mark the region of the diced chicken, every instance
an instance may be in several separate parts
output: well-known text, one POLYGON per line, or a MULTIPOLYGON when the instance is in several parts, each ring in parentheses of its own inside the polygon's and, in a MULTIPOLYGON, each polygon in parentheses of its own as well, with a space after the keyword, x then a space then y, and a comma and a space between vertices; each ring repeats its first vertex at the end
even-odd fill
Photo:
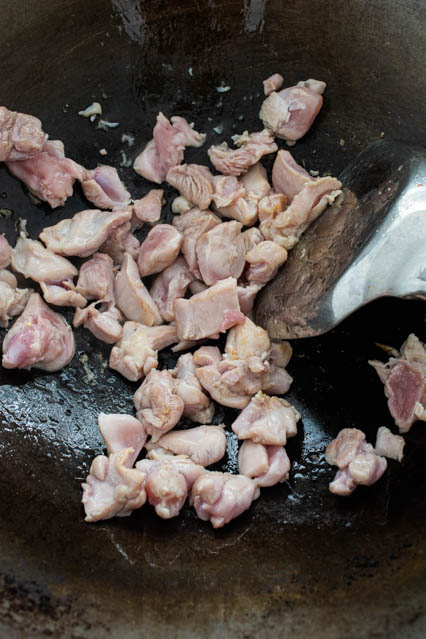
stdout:
POLYGON ((217 462, 224 457, 226 446, 226 437, 224 431, 224 424, 217 426, 204 425, 198 427, 170 432, 164 435, 154 443, 148 442, 146 446, 148 451, 157 446, 178 455, 187 455, 193 462, 202 466, 208 466, 217 462))
POLYGON ((164 193, 164 189, 152 189, 143 197, 134 201, 133 208, 133 215, 132 222, 136 228, 140 228, 144 223, 155 224, 160 220, 163 200, 164 193))
POLYGON ((358 429, 350 428, 345 428, 340 431, 337 438, 332 441, 327 447, 325 455, 327 462, 332 465, 336 465, 340 469, 347 467, 357 454, 373 450, 371 445, 367 444, 365 434, 358 429))
POLYGON ((261 383, 263 392, 272 395, 283 395, 288 391, 292 383, 293 379, 285 369, 285 368, 275 365, 271 363, 269 367, 262 376, 261 383))
POLYGON ((289 362, 291 358, 293 353, 293 349, 288 341, 282 341, 280 342, 271 342, 269 360, 271 364, 280 367, 285 368, 289 362))
POLYGON ((164 271, 157 276, 150 290, 150 295, 157 306, 164 321, 169 322, 174 320, 173 304, 175 299, 183 298, 189 285, 195 278, 189 269, 188 265, 183 257, 178 257, 174 263, 164 269, 164 271))
POLYGON ((244 240, 241 235, 242 225, 235 221, 231 221, 215 226, 199 238, 196 246, 196 250, 198 265, 203 281, 210 286, 229 277, 238 279, 243 271, 245 263, 245 253, 244 240))
POLYGON ((82 308, 86 306, 87 302, 86 298, 77 292, 72 280, 66 280, 56 283, 52 283, 40 282, 40 286, 44 298, 47 303, 59 306, 69 306, 78 308, 82 308))
POLYGON ((151 441, 156 442, 179 422, 184 410, 184 402, 177 393, 176 384, 175 380, 168 370, 157 371, 154 367, 149 373, 142 384, 135 393, 134 402, 137 412, 137 418, 140 420, 146 431, 152 437, 151 441))
POLYGON ((122 317, 121 313, 112 303, 102 304, 99 310, 97 307, 101 303, 98 301, 91 304, 86 308, 76 310, 73 320, 73 326, 78 328, 81 324, 87 329, 98 339, 109 344, 114 344, 122 338, 123 330, 121 325, 122 317))
POLYGON ((251 357, 258 357, 262 360, 267 360, 268 358, 271 345, 267 331, 256 325, 247 317, 244 323, 230 329, 227 336, 225 351, 226 355, 231 359, 236 360, 246 360, 251 357))
POLYGON ((212 346, 203 346, 196 350, 193 354, 193 363, 196 368, 199 367, 217 364, 222 360, 222 356, 218 347, 212 346))
POLYGON ((220 224, 220 218, 210 212, 203 212, 198 209, 193 209, 187 213, 180 216, 179 221, 176 217, 172 224, 183 231, 183 240, 181 250, 191 271, 196 277, 201 278, 199 270, 196 250, 198 241, 202 235, 220 224))
POLYGON ((227 473, 209 472, 201 475, 194 483, 191 494, 191 503, 194 507, 198 517, 204 521, 210 521, 214 528, 220 528, 249 508, 254 500, 258 498, 260 490, 251 479, 242 475, 232 475, 227 473))
POLYGON ((109 255, 101 253, 96 253, 92 258, 83 263, 80 269, 76 289, 82 295, 88 300, 94 299, 109 302, 114 299, 114 286, 113 261, 109 255))
POLYGON ((78 272, 74 265, 65 258, 57 255, 50 250, 46 249, 40 242, 29 239, 22 234, 12 252, 11 264, 14 270, 22 274, 26 278, 30 278, 37 282, 59 282, 72 279, 78 272))
POLYGON ((63 144, 59 141, 46 141, 42 151, 30 159, 13 161, 6 161, 6 165, 11 173, 25 184, 32 195, 46 202, 53 208, 64 205, 68 197, 72 196, 75 179, 81 180, 85 178, 85 169, 72 160, 65 157, 63 144))
POLYGON ((33 157, 41 152, 44 147, 48 137, 42 130, 42 124, 40 120, 33 116, 8 110, 6 107, 0 106, 0 162, 8 161, 23 160, 33 157))
POLYGON ((264 228, 269 228, 271 224, 279 214, 286 209, 287 201, 286 196, 281 193, 274 193, 264 197, 259 201, 258 208, 258 215, 260 223, 260 230, 266 239, 270 239, 270 233, 265 235, 264 228))
POLYGON ((260 289, 260 287, 256 285, 248 285, 244 286, 237 286, 237 292, 241 311, 244 315, 248 315, 252 311, 254 303, 255 298, 260 289))
POLYGON ((34 291, 31 289, 20 289, 12 286, 0 280, 0 327, 7 327, 10 319, 19 315, 22 313, 27 303, 30 296, 34 291))
POLYGON ((238 300, 236 279, 230 277, 215 284, 204 291, 187 299, 177 299, 174 303, 174 310, 178 339, 185 339, 196 340, 213 336, 226 331, 233 326, 245 322, 245 316, 241 313, 238 300))
POLYGON ((116 304, 127 319, 149 326, 158 325, 162 324, 162 319, 159 311, 154 301, 140 278, 138 269, 135 260, 126 252, 120 270, 115 277, 114 288, 116 304))
POLYGON ((17 288, 18 285, 17 280, 14 274, 9 271, 5 269, 0 269, 0 282, 2 282, 9 285, 9 286, 13 288, 17 288))
POLYGON ((95 253, 106 240, 111 231, 130 220, 131 214, 131 209, 116 211, 103 211, 94 209, 80 211, 71 218, 65 219, 53 226, 44 228, 39 238, 46 244, 48 249, 60 255, 87 257, 95 253))
POLYGON ((228 206, 224 207, 217 207, 217 211, 224 217, 233 219, 239 222, 245 226, 251 226, 258 220, 257 199, 248 197, 240 197, 235 202, 228 206))
POLYGON ((153 131, 153 139, 146 146, 143 152, 138 155, 134 162, 133 167, 136 172, 147 179, 160 184, 166 177, 169 170, 182 162, 184 150, 186 146, 201 147, 205 140, 205 134, 201 134, 196 131, 188 124, 184 118, 177 116, 171 118, 171 122, 160 112, 157 117, 157 122, 153 131))
MULTIPOLYGON (((234 219, 246 226, 251 226, 257 221, 257 204, 258 198, 255 191, 248 193, 243 180, 239 180, 233 176, 226 176, 218 175, 213 178, 214 191, 213 200, 216 210, 224 217, 234 219)), ((262 168, 260 164, 256 164, 246 175, 248 183, 253 184, 254 188, 262 189, 265 180, 261 172, 262 168)), ((268 184, 268 193, 270 188, 268 184)))
POLYGON ((191 164, 182 164, 184 165, 175 166, 168 171, 167 176, 167 182, 177 189, 182 196, 187 200, 202 210, 207 209, 211 202, 213 194, 212 175, 207 167, 201 165, 191 164))
POLYGON ((115 516, 129 516, 133 510, 142 507, 146 500, 144 485, 146 474, 137 469, 131 468, 134 452, 132 448, 127 448, 112 454, 108 457, 101 455, 96 457, 91 464, 90 471, 85 483, 82 484, 83 492, 82 502, 86 513, 85 521, 92 522, 109 519, 115 516))
POLYGON ((112 258, 115 264, 121 264, 126 252, 130 254, 133 259, 137 260, 140 246, 139 242, 135 236, 131 232, 131 223, 128 221, 114 229, 109 233, 107 239, 100 247, 99 251, 108 255, 112 258))
POLYGON ((356 488, 357 484, 349 472, 348 467, 343 468, 338 470, 334 479, 329 485, 329 490, 334 494, 341 496, 349 496, 356 488))
POLYGON ((0 269, 4 269, 9 266, 11 258, 12 250, 5 236, 0 234, 0 269))
POLYGON ((192 209, 192 204, 184 197, 180 195, 175 198, 172 203, 171 208, 172 212, 175 214, 182 214, 187 212, 192 209))
POLYGON ((245 258, 248 265, 245 275, 249 282, 262 286, 274 278, 278 270, 287 259, 288 255, 286 249, 271 241, 265 240, 257 245, 246 254, 245 258))
POLYGON ((305 81, 299 81, 296 86, 306 87, 307 88, 317 93, 322 95, 325 91, 327 86, 325 82, 316 80, 314 79, 309 79, 305 81))
POLYGON ((118 453, 122 450, 132 448, 134 452, 128 458, 129 467, 133 465, 145 444, 147 436, 142 425, 135 417, 125 414, 110 414, 100 413, 98 416, 98 426, 106 446, 108 455, 118 453))
MULTIPOLYGON (((201 211, 198 207, 192 207, 189 211, 178 216, 175 216, 172 223, 174 227, 178 229, 182 233, 191 228, 198 225, 203 221, 207 219, 215 223, 208 228, 211 228, 216 224, 221 224, 221 219, 209 210, 205 211, 201 211)), ((210 229, 205 229, 201 232, 204 232, 210 229)))
POLYGON ((263 81, 264 91, 265 96, 269 96, 272 92, 280 89, 284 81, 283 76, 278 73, 275 73, 263 81))
POLYGON ((267 97, 263 103, 258 117, 263 121, 264 126, 276 136, 293 144, 307 133, 320 110, 323 103, 323 99, 321 95, 310 88, 294 86, 282 90, 278 92, 273 92, 267 97))
POLYGON ((154 507, 157 515, 163 519, 169 519, 177 516, 185 503, 188 493, 187 483, 184 475, 177 470, 174 465, 165 461, 163 462, 153 461, 149 459, 143 459, 136 464, 136 468, 146 474, 146 478, 144 486, 149 503, 154 507))
POLYGON ((176 384, 177 392, 184 402, 184 410, 183 415, 195 422, 203 424, 211 423, 214 415, 214 406, 209 397, 204 393, 200 384, 195 374, 196 367, 193 361, 193 356, 190 352, 179 357, 175 370, 176 384))
POLYGON ((388 399, 388 408, 401 433, 408 432, 415 421, 419 420, 426 421, 426 353, 424 344, 414 334, 410 334, 402 346, 400 357, 391 357, 386 364, 379 361, 373 361, 369 362, 375 369, 384 385, 385 395, 388 399))
POLYGON ((182 246, 183 236, 177 229, 168 224, 159 224, 151 229, 144 241, 141 243, 137 261, 140 275, 143 277, 163 271, 166 267, 171 265, 176 259, 182 246))
POLYGON ((290 468, 290 462, 284 447, 274 446, 265 446, 261 444, 252 442, 250 439, 243 442, 238 455, 238 464, 240 473, 253 479, 259 487, 268 487, 285 481, 288 479, 290 468))
POLYGON ((241 136, 234 136, 234 140, 238 148, 231 150, 225 142, 217 146, 211 146, 208 151, 209 158, 215 168, 222 174, 238 176, 246 172, 252 166, 258 162, 265 154, 269 154, 277 151, 277 147, 270 132, 265 129, 263 131, 250 134, 246 132, 241 136))
POLYGON ((213 200, 215 206, 219 209, 223 207, 226 207, 234 203, 240 198, 246 196, 246 189, 242 181, 233 176, 216 175, 211 179, 214 187, 213 200))
POLYGON ((277 193, 281 193, 285 194, 288 203, 290 204, 295 196, 300 192, 306 183, 313 182, 313 179, 309 173, 295 161, 289 151, 284 150, 280 150, 277 155, 273 165, 272 174, 272 180, 274 189, 277 193))
POLYGON ((380 427, 377 432, 375 451, 377 455, 393 459, 401 462, 403 457, 403 451, 405 444, 404 438, 398 435, 394 435, 387 427, 380 427))
POLYGON ((377 455, 374 453, 364 453, 356 456, 350 463, 348 468, 349 473, 358 485, 373 485, 383 474, 387 467, 386 459, 377 455))
POLYGON ((126 208, 129 204, 131 197, 125 186, 121 180, 116 169, 110 166, 102 165, 93 170, 88 170, 82 182, 82 188, 85 196, 96 208, 103 209, 126 208))
POLYGON ((255 396, 232 424, 232 429, 239 439, 250 439, 256 443, 260 443, 264 445, 281 446, 285 445, 288 437, 296 436, 297 432, 297 422, 300 418, 298 411, 286 401, 277 397, 271 397, 266 395, 259 391, 255 396))
POLYGON ((271 192, 271 187, 268 181, 266 169, 265 169, 260 162, 252 166, 245 174, 241 176, 241 182, 244 186, 248 197, 256 200, 260 200, 271 192))
POLYGON ((244 242, 245 249, 245 253, 247 253, 253 248, 261 242, 265 240, 259 228, 255 227, 252 227, 243 232, 242 235, 244 242))
POLYGON ((130 381, 137 381, 148 374, 153 368, 157 368, 158 364, 158 358, 157 351, 162 349, 178 341, 176 335, 176 330, 174 326, 160 326, 150 327, 134 322, 125 322, 122 336, 119 342, 112 348, 109 361, 109 366, 120 373, 130 381))
POLYGON ((210 395, 215 401, 224 406, 239 409, 243 409, 249 404, 251 397, 261 390, 261 372, 266 368, 259 358, 251 358, 252 369, 246 360, 235 360, 225 359, 215 364, 207 365, 197 368, 195 373, 202 386, 210 395), (257 360, 258 368, 253 367, 254 360, 257 360))
MULTIPOLYGON (((202 474, 206 472, 205 468, 199 464, 195 464, 187 455, 176 455, 172 454, 160 447, 156 447, 147 452, 147 459, 162 463, 163 464, 171 464, 179 472, 184 476, 186 481, 188 490, 190 491, 195 480, 202 474)), ((137 463, 143 463, 144 459, 143 461, 137 463)))
POLYGON ((3 354, 2 365, 6 368, 29 368, 34 367, 50 372, 56 371, 66 366, 71 360, 75 352, 75 344, 72 330, 63 317, 51 310, 37 293, 32 293, 22 314, 5 336, 3 343, 3 354))

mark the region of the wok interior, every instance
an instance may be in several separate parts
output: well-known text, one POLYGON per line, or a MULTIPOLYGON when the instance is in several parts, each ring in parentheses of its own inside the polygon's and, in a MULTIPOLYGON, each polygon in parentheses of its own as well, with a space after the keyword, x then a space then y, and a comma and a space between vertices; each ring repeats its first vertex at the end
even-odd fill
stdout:
MULTIPOLYGON (((266 490, 250 510, 223 530, 214 531, 198 520, 188 506, 177 520, 159 521, 147 506, 129 518, 88 525, 83 522, 80 486, 93 456, 103 450, 96 424, 97 412, 131 412, 134 387, 105 366, 109 351, 82 329, 77 332, 78 352, 71 366, 55 375, 0 370, 1 519, 0 556, 4 584, 0 626, 3 636, 43 636, 50 630, 54 635, 94 637, 113 636, 139 637, 141 629, 169 636, 215 636, 227 631, 234 637, 300 636, 331 637, 395 636, 409 626, 413 637, 424 633, 425 551, 425 481, 422 465, 425 438, 421 422, 407 436, 405 463, 390 462, 386 476, 372 489, 359 488, 351 498, 337 500, 326 489, 333 472, 321 455, 326 444, 342 427, 361 427, 373 443, 377 427, 391 424, 381 385, 366 360, 380 356, 375 341, 399 346, 410 332, 424 333, 424 304, 385 298, 358 312, 327 336, 293 343, 295 354, 289 369, 295 380, 287 398, 303 413, 299 435, 287 445, 293 468, 290 483, 266 490)), ((107 148, 106 162, 118 166, 124 151, 131 159, 149 138, 157 111, 184 116, 208 135, 207 146, 236 132, 257 130, 263 79, 275 70, 283 73, 287 85, 311 76, 328 82, 324 107, 310 133, 294 149, 295 158, 311 168, 336 174, 366 145, 384 135, 411 143, 424 142, 425 63, 424 9, 419 2, 281 2, 277 0, 150 2, 103 0, 42 3, 34 12, 25 2, 5 0, 0 31, 4 54, 0 60, 2 105, 39 116, 51 137, 63 140, 68 155, 92 169, 101 159, 97 150, 107 148), (120 127, 104 133, 76 113, 95 100, 102 103, 105 119, 120 122, 120 127), (134 148, 120 141, 124 132, 137 136, 134 148), (218 86, 231 86, 229 92, 217 92, 218 86)), ((0 218, 1 228, 14 241, 18 216, 27 220, 32 238, 43 228, 88 206, 79 193, 59 211, 32 205, 21 185, 0 168, 2 206, 15 214, 0 218)), ((149 184, 124 167, 122 177, 135 198, 146 192, 149 184)), ((236 441, 230 436, 230 453, 221 468, 236 469, 236 441)), ((189 160, 206 162, 205 148, 187 153, 189 160)), ((233 411, 216 415, 230 423, 233 411)))

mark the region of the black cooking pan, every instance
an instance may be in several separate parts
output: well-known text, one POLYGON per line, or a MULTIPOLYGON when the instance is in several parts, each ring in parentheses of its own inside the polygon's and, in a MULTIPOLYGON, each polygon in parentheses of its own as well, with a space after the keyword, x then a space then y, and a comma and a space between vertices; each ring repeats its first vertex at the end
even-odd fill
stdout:
MULTIPOLYGON (((417 423, 408 435, 404 463, 391 462, 385 476, 371 489, 358 488, 351 498, 339 499, 329 493, 327 485, 334 473, 322 458, 325 445, 343 427, 361 427, 372 442, 378 425, 391 425, 382 387, 366 359, 381 356, 375 342, 400 345, 410 331, 424 339, 424 303, 384 299, 356 313, 331 333, 320 338, 296 341, 290 371, 295 380, 288 398, 303 414, 298 436, 287 445, 293 465, 289 483, 265 491, 249 511, 219 532, 198 520, 188 506, 176 520, 160 521, 148 505, 130 517, 90 525, 83 522, 80 486, 93 456, 103 450, 96 424, 97 412, 131 411, 134 386, 106 368, 108 350, 83 330, 77 332, 78 351, 70 367, 56 374, 4 371, 0 372, 1 463, 0 566, 2 581, 0 628, 1 637, 199 637, 357 637, 424 637, 426 632, 426 535, 425 424, 417 423)), ((106 162, 115 165, 135 155, 149 138, 157 111, 184 116, 208 133, 208 145, 243 129, 257 130, 263 78, 278 70, 288 85, 311 76, 328 82, 325 105, 310 133, 294 149, 295 158, 312 169, 336 174, 369 143, 383 137, 425 144, 425 4, 423 0, 291 0, 182 0, 175 2, 116 0, 51 0, 37 4, 22 0, 3 0, 0 21, 0 104, 39 116, 51 137, 63 140, 68 155, 92 169, 102 159, 97 150, 107 148, 106 162), (107 133, 76 114, 94 100, 102 102, 105 119, 121 124, 107 133), (120 140, 123 132, 137 135, 133 148, 120 140)), ((45 226, 88 206, 79 193, 60 211, 31 203, 23 187, 0 167, 1 229, 14 241, 18 217, 25 218, 32 238, 45 226)), ((135 198, 146 192, 149 184, 124 167, 121 175, 135 198)), ((222 467, 236 470, 236 442, 230 434, 228 455, 222 467)), ((187 153, 189 160, 206 161, 205 150, 187 153)), ((171 363, 166 355, 160 365, 171 363)))

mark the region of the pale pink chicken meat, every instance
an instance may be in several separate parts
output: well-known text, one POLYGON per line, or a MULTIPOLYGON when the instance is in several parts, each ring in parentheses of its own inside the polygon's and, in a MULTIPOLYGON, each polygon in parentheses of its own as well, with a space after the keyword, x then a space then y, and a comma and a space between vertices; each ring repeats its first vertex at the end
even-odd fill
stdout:
POLYGON ((275 446, 285 446, 288 437, 297 435, 297 423, 300 418, 298 411, 286 401, 274 396, 270 397, 259 391, 231 425, 232 429, 239 439, 249 439, 256 443, 275 446))
POLYGON ((309 173, 295 161, 289 151, 284 150, 280 150, 277 155, 272 168, 272 181, 275 192, 285 194, 288 203, 290 204, 295 196, 301 191, 305 184, 314 181, 309 173))
POLYGON ((134 322, 129 321, 124 324, 120 341, 112 348, 109 361, 109 367, 117 371, 130 381, 137 381, 148 374, 153 368, 157 368, 158 364, 158 351, 178 341, 176 334, 176 330, 174 326, 154 326, 150 327, 134 322))
POLYGON ((397 461, 401 462, 403 457, 403 451, 405 444, 404 438, 398 435, 394 435, 387 427, 380 427, 377 432, 375 447, 375 451, 377 455, 393 459, 397 461))
POLYGON ((245 276, 249 282, 257 285, 262 286, 274 278, 278 270, 287 259, 288 255, 286 249, 271 241, 265 240, 257 245, 246 254, 245 258, 248 266, 245 272, 245 276))
POLYGON ((251 358, 252 369, 246 360, 236 360, 224 359, 217 363, 203 366, 196 368, 196 375, 201 385, 210 395, 215 401, 224 406, 239 409, 245 408, 249 403, 253 395, 262 389, 262 373, 266 367, 259 358, 251 358), (255 361, 256 367, 252 366, 255 361))
POLYGON ((244 186, 248 197, 256 200, 260 200, 271 192, 271 187, 269 183, 266 170, 259 161, 249 169, 246 173, 241 176, 240 181, 244 186))
POLYGON ((149 459, 143 459, 136 464, 136 468, 146 474, 146 478, 144 486, 148 501, 155 509, 156 514, 163 519, 169 519, 177 516, 185 503, 188 493, 188 489, 186 480, 183 474, 176 469, 173 464, 153 461, 149 459))
POLYGON ((53 282, 40 282, 40 286, 44 298, 47 303, 59 306, 70 306, 78 308, 82 308, 86 306, 87 302, 86 298, 76 291, 75 285, 73 284, 72 280, 63 280, 65 281, 55 283, 53 282))
POLYGON ((272 92, 280 89, 284 81, 284 79, 282 75, 278 73, 274 73, 263 81, 264 92, 265 96, 269 96, 272 92))
POLYGON ((67 280, 71 280, 76 276, 78 272, 76 268, 70 261, 46 248, 39 242, 28 238, 21 234, 15 247, 12 252, 11 263, 13 269, 26 277, 38 282, 59 282, 67 280))
POLYGON ((251 227, 242 233, 242 235, 244 242, 245 249, 245 253, 247 253, 257 245, 264 240, 263 235, 258 227, 251 227))
POLYGON ((198 267, 204 282, 209 286, 216 284, 219 280, 223 280, 229 277, 238 279, 243 271, 245 263, 245 251, 244 240, 241 235, 242 225, 235 221, 219 224, 200 236, 196 245, 196 251, 198 267))
POLYGON ((238 300, 236 279, 230 277, 215 284, 204 291, 187 299, 177 299, 174 303, 174 310, 177 334, 180 340, 196 340, 216 335, 221 332, 226 332, 230 327, 245 322, 245 316, 241 313, 238 300))
POLYGON ((126 208, 129 204, 131 197, 125 186, 121 180, 116 169, 110 166, 102 165, 93 170, 87 170, 83 180, 81 182, 84 195, 96 208, 103 209, 126 208))
POLYGON ((245 360, 253 356, 258 357, 262 360, 267 360, 269 355, 271 344, 267 331, 257 325, 247 317, 243 324, 231 328, 228 333, 225 348, 226 355, 231 359, 236 360, 240 359, 245 360))
POLYGON ((252 442, 251 440, 244 440, 241 446, 238 456, 238 462, 239 472, 243 475, 250 477, 260 487, 269 487, 285 481, 288 479, 290 468, 290 462, 284 447, 276 446, 265 446, 261 444, 252 442))
POLYGON ((143 197, 134 201, 132 223, 137 228, 141 227, 144 223, 155 224, 160 220, 163 200, 164 193, 164 189, 152 189, 143 197))
POLYGON ((145 444, 147 436, 142 424, 132 415, 122 414, 110 414, 100 413, 98 416, 98 426, 105 443, 108 455, 119 452, 124 449, 132 448, 133 452, 128 458, 129 467, 133 465, 145 444))
POLYGON ((252 480, 242 475, 232 475, 227 473, 209 472, 201 475, 195 482, 192 488, 190 502, 194 507, 198 517, 204 521, 210 521, 214 528, 220 528, 247 510, 255 499, 260 495, 260 490, 252 480))
POLYGON ((48 137, 41 128, 42 124, 40 120, 33 116, 8 110, 5 106, 0 106, 0 162, 30 159, 40 153, 43 149, 46 143, 48 137))
POLYGON ((183 257, 179 257, 171 265, 167 267, 156 277, 150 290, 150 294, 158 309, 164 321, 169 322, 174 320, 173 304, 175 299, 184 297, 189 284, 194 280, 194 276, 191 272, 186 261, 183 257))
POLYGON ((0 269, 5 269, 10 263, 11 258, 12 250, 5 236, 0 234, 0 269))
POLYGON ((278 148, 274 141, 270 132, 265 129, 249 135, 247 132, 240 136, 233 136, 237 149, 230 149, 225 141, 220 145, 214 145, 209 148, 208 153, 210 160, 215 168, 221 173, 225 175, 229 175, 238 176, 244 173, 252 166, 258 162, 265 154, 269 154, 275 152, 278 148))
POLYGON ((184 410, 184 403, 180 396, 177 394, 176 381, 169 371, 165 370, 159 371, 152 369, 134 395, 134 402, 136 409, 137 418, 140 420, 146 431, 152 437, 151 442, 156 442, 179 422, 184 410))
POLYGON ((131 223, 127 221, 114 229, 109 233, 107 238, 104 243, 100 246, 99 251, 108 255, 113 259, 114 263, 118 265, 122 263, 125 253, 129 253, 136 261, 138 256, 140 245, 138 240, 131 232, 131 223))
MULTIPOLYGON (((246 226, 252 226, 257 220, 257 200, 259 199, 254 192, 249 194, 246 189, 243 180, 239 180, 233 176, 224 176, 220 175, 213 178, 214 191, 213 198, 215 209, 221 216, 228 218, 234 219, 246 226)), ((254 170, 261 165, 256 164, 246 175, 254 170)))
POLYGON ((291 345, 288 341, 282 341, 280 342, 271 342, 269 360, 271 364, 280 367, 285 368, 289 362, 292 356, 293 352, 291 345))
POLYGON ((137 261, 139 272, 142 277, 161 272, 175 261, 182 245, 183 238, 182 233, 172 226, 168 224, 159 224, 152 228, 143 242, 140 247, 137 261))
POLYGON ((9 286, 13 288, 17 288, 18 284, 17 279, 14 274, 9 271, 5 269, 0 269, 0 282, 2 282, 9 285, 9 286))
POLYGON ((401 434, 409 431, 413 423, 418 420, 426 421, 426 353, 424 344, 414 334, 410 334, 407 339, 401 347, 399 356, 390 358, 386 364, 379 361, 369 361, 378 374, 384 385, 384 391, 388 401, 388 408, 401 434))
POLYGON ((22 313, 33 291, 32 289, 21 289, 14 287, 3 281, 0 281, 0 327, 7 327, 10 319, 19 315, 22 313))
POLYGON ((94 299, 109 302, 114 299, 114 285, 113 262, 112 258, 108 255, 103 253, 95 253, 92 258, 83 263, 80 268, 76 288, 78 292, 88 300, 94 299))
POLYGON ((272 395, 282 395, 287 393, 293 381, 293 379, 285 369, 272 363, 271 362, 268 369, 262 376, 262 392, 272 395))
POLYGON ((103 211, 96 209, 89 209, 77 213, 71 218, 65 219, 53 226, 44 228, 39 237, 46 244, 47 248, 60 255, 86 257, 96 252, 105 241, 111 231, 130 220, 131 214, 131 209, 116 211, 103 211))
POLYGON ((214 205, 219 209, 222 207, 226 207, 235 202, 240 198, 246 196, 246 190, 244 184, 234 176, 215 175, 212 179, 212 183, 214 188, 214 192, 212 198, 214 205))
MULTIPOLYGON (((187 455, 175 455, 167 451, 160 447, 155 447, 147 452, 146 459, 147 459, 164 464, 170 464, 184 476, 186 481, 188 490, 191 490, 193 484, 200 475, 206 472, 205 468, 199 464, 195 464, 187 455)), ((137 463, 143 463, 144 459, 143 461, 137 463)))
POLYGON ((6 161, 6 165, 11 173, 25 184, 31 194, 43 201, 45 201, 53 208, 64 205, 68 197, 72 196, 74 183, 76 179, 80 180, 84 179, 86 173, 84 168, 65 156, 62 142, 57 140, 46 142, 41 152, 27 160, 6 161))
POLYGON ((131 468, 135 450, 131 448, 125 448, 107 457, 103 455, 95 457, 92 463, 85 483, 82 484, 83 492, 82 502, 86 513, 85 521, 92 522, 109 519, 115 516, 128 516, 134 510, 143 506, 146 500, 144 485, 146 474, 135 468, 131 468))
POLYGON ((204 211, 200 211, 197 207, 180 216, 174 218, 173 225, 183 232, 183 239, 181 249, 183 255, 191 271, 196 278, 201 278, 201 274, 199 270, 196 250, 198 241, 202 235, 220 224, 220 218, 210 212, 204 211))
POLYGON ((260 289, 258 285, 250 284, 252 285, 237 286, 237 292, 241 311, 244 315, 248 315, 252 311, 255 299, 260 289))
POLYGON ((2 365, 6 368, 38 368, 50 372, 59 370, 67 365, 75 354, 75 344, 72 329, 61 315, 52 311, 43 301, 39 294, 32 293, 22 314, 5 336, 3 343, 3 354, 2 365))
POLYGON ((184 165, 175 166, 168 171, 166 179, 169 184, 178 190, 181 195, 188 201, 202 210, 207 209, 211 203, 213 192, 212 180, 213 176, 207 167, 201 165, 191 164, 182 164, 184 165))
POLYGON ((184 402, 184 410, 183 415, 192 421, 204 424, 211 423, 214 415, 214 406, 209 397, 204 392, 195 374, 196 367, 193 360, 193 356, 190 352, 180 356, 175 369, 176 387, 177 392, 184 402))
POLYGON ((159 447, 178 455, 186 455, 195 463, 205 467, 220 461, 224 456, 226 449, 226 438, 223 424, 217 426, 205 425, 183 430, 179 430, 167 433, 154 442, 149 442, 145 445, 148 451, 155 447, 159 447))
POLYGON ((299 81, 296 86, 306 87, 307 88, 317 93, 322 95, 325 91, 327 86, 325 82, 316 80, 314 79, 309 79, 305 81, 299 81))
POLYGON ((77 309, 73 318, 73 326, 78 327, 82 325, 94 335, 98 339, 108 344, 114 344, 122 338, 123 330, 121 323, 123 318, 119 310, 115 307, 113 303, 102 304, 101 302, 97 301, 82 309, 77 309))
POLYGON ((212 346, 202 346, 193 353, 193 363, 196 368, 204 366, 217 364, 222 360, 222 356, 218 347, 212 346))
POLYGON ((147 326, 160 325, 163 321, 159 311, 154 301, 140 278, 138 268, 133 258, 127 252, 124 256, 120 271, 116 274, 114 285, 114 289, 116 304, 126 318, 133 321, 138 322, 147 326))

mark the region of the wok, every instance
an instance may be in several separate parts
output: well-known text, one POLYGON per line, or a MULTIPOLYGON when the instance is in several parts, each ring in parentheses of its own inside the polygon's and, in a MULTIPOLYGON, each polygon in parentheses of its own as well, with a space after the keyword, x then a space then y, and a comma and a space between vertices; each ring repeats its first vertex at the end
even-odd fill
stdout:
MULTIPOLYGON (((131 411, 134 386, 105 367, 108 351, 86 332, 77 330, 77 353, 71 365, 58 373, 0 371, 0 486, 0 569, 1 573, 0 636, 5 637, 126 637, 255 637, 424 637, 426 632, 426 484, 423 459, 426 452, 426 435, 423 423, 415 424, 408 436, 404 463, 391 462, 384 478, 371 489, 359 488, 350 499, 336 499, 326 487, 334 473, 321 456, 326 444, 343 427, 361 427, 372 442, 378 426, 391 424, 381 385, 366 360, 380 355, 375 342, 400 345, 410 331, 424 339, 424 303, 384 299, 362 309, 326 336, 294 342, 295 354, 289 369, 295 380, 288 398, 303 413, 299 435, 287 445, 293 465, 289 483, 265 491, 249 511, 221 531, 197 520, 189 506, 175 521, 158 520, 148 505, 131 517, 90 525, 83 523, 80 486, 93 456, 103 450, 96 424, 96 413, 131 411)), ((1 18, 0 103, 40 117, 51 137, 64 140, 67 155, 92 168, 98 163, 101 146, 109 150, 105 162, 118 165, 125 155, 132 158, 148 139, 158 110, 184 116, 208 133, 208 144, 245 129, 257 130, 263 78, 279 70, 289 84, 311 76, 328 82, 325 105, 310 133, 294 149, 295 158, 311 168, 336 174, 368 143, 383 137, 425 144, 425 3, 420 0, 330 0, 281 2, 277 0, 182 0, 178 2, 106 0, 30 3, 24 0, 3 0, 1 18), (106 133, 76 114, 94 100, 102 102, 105 118, 121 126, 106 133), (129 149, 120 137, 126 131, 138 136, 135 145, 129 149), (217 92, 219 86, 231 86, 228 92, 217 92), (223 126, 222 136, 212 129, 223 126)), ((33 205, 21 185, 0 168, 1 229, 13 241, 18 217, 27 218, 30 235, 35 238, 41 228, 86 207, 79 193, 62 209, 51 212, 45 205, 33 205)), ((135 198, 146 192, 148 184, 124 167, 122 177, 135 198)), ((236 442, 230 435, 228 455, 222 467, 236 469, 236 442)), ((204 160, 205 150, 188 152, 189 160, 204 160)))

